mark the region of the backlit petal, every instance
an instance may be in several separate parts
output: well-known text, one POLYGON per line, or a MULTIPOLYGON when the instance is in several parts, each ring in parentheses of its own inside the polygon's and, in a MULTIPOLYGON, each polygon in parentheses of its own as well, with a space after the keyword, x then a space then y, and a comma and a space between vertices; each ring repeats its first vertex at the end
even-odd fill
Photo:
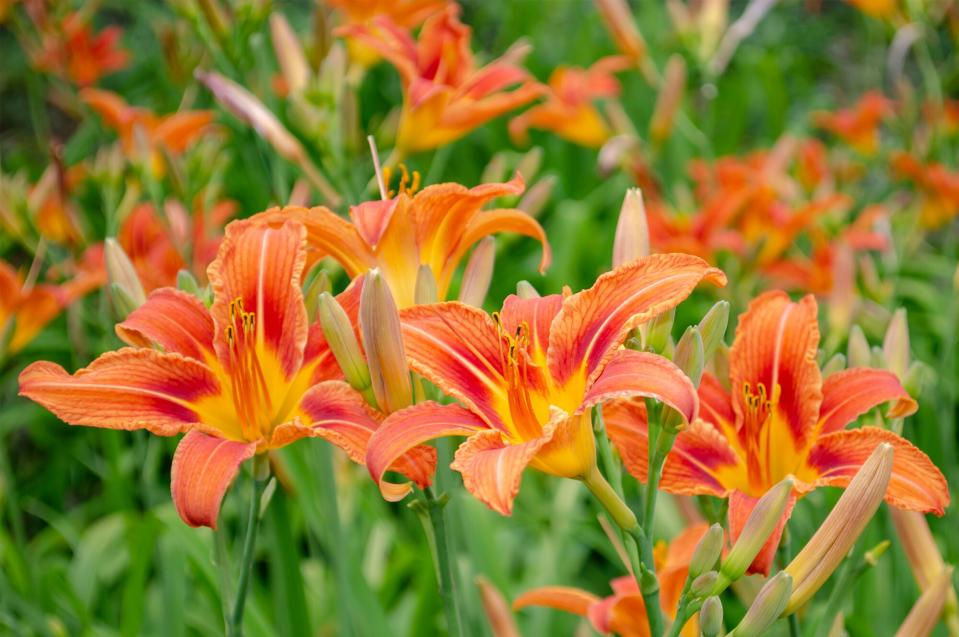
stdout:
MULTIPOLYGON (((778 524, 746 572, 767 575, 769 572, 785 526, 791 514, 796 501, 796 495, 791 495, 781 518, 778 524)), ((730 536, 733 544, 738 539, 750 514, 759 500, 737 490, 730 494, 728 512, 730 536)))
POLYGON ((153 132, 153 136, 156 142, 164 146, 174 153, 181 153, 213 122, 213 112, 206 110, 201 111, 182 111, 165 116, 153 132))
POLYGON ((698 391, 700 402, 700 415, 703 420, 716 426, 721 430, 734 428, 735 416, 733 410, 731 396, 716 377, 706 371, 702 377, 698 391))
POLYGON ((450 436, 468 436, 486 428, 485 423, 469 411, 456 405, 440 405, 430 400, 390 414, 369 439, 365 462, 373 479, 377 482, 384 498, 390 501, 398 501, 411 491, 410 485, 389 483, 384 480, 384 475, 402 456, 423 443, 436 438, 450 436))
POLYGON ((154 342, 168 352, 174 352, 204 362, 207 356, 213 354, 214 325, 210 313, 199 299, 188 293, 172 288, 162 288, 151 293, 146 302, 130 314, 126 320, 116 326, 117 335, 128 344, 138 347, 150 347, 154 342))
POLYGON ((561 308, 563 299, 562 295, 557 294, 525 299, 515 295, 508 296, 504 302, 501 313, 502 323, 508 334, 514 335, 524 324, 529 331, 530 353, 533 361, 540 365, 545 364, 546 360, 550 329, 554 318, 561 308))
POLYGON ((711 425, 697 419, 679 433, 673 447, 665 462, 660 486, 665 490, 677 494, 707 494, 721 497, 726 495, 739 479, 744 479, 741 460, 725 437, 711 425))
POLYGON ((69 424, 118 429, 146 429, 158 435, 172 435, 186 430, 200 422, 194 404, 204 398, 219 395, 220 384, 210 369, 197 361, 175 354, 162 353, 147 349, 124 348, 101 356, 88 366, 71 375, 58 365, 47 362, 34 362, 20 374, 20 394, 39 403, 69 424))
POLYGON ((559 586, 545 586, 527 591, 518 596, 513 602, 513 610, 519 610, 530 606, 551 608, 581 616, 585 616, 589 607, 601 600, 598 596, 578 588, 559 586))
POLYGON ((633 328, 677 305, 691 293, 698 283, 704 280, 720 285, 725 285, 725 276, 719 269, 711 267, 700 258, 683 254, 655 254, 648 257, 631 262, 599 277, 592 287, 567 298, 554 323, 550 336, 549 367, 553 376, 560 384, 564 384, 578 374, 584 374, 588 385, 600 372, 633 328))
POLYGON ((886 370, 863 368, 853 368, 833 373, 823 383, 819 427, 820 434, 826 434, 841 430, 874 407, 887 402, 896 401, 888 410, 888 415, 894 418, 908 416, 916 411, 917 405, 902 386, 895 374, 886 370))
POLYGON ((242 463, 253 456, 256 450, 256 442, 247 443, 225 440, 197 431, 189 431, 178 444, 173 460, 171 472, 171 492, 176 509, 183 521, 192 527, 207 526, 216 530, 220 506, 224 495, 237 474, 242 463))
POLYGON ((642 482, 646 483, 648 472, 648 424, 646 407, 643 398, 629 399, 611 400, 602 406, 603 421, 608 436, 616 448, 628 472, 642 482))
POLYGON ((472 219, 466 227, 448 264, 454 267, 470 247, 486 236, 502 232, 514 233, 524 235, 539 241, 542 247, 542 254, 539 265, 539 270, 542 274, 550 265, 552 256, 550 246, 542 226, 532 217, 521 210, 513 209, 497 209, 482 212, 472 219))
POLYGON ((59 299, 55 286, 39 285, 24 294, 16 308, 14 330, 10 338, 8 349, 10 354, 20 350, 32 341, 39 333, 45 327, 61 312, 65 305, 64 300, 59 299))
POLYGON ((807 462, 808 468, 817 475, 808 477, 815 480, 815 484, 845 487, 876 447, 883 442, 893 445, 894 450, 893 470, 885 498, 888 503, 899 508, 942 515, 950 500, 949 490, 944 476, 925 454, 910 442, 890 431, 873 427, 861 428, 835 432, 821 437, 810 452, 807 462))

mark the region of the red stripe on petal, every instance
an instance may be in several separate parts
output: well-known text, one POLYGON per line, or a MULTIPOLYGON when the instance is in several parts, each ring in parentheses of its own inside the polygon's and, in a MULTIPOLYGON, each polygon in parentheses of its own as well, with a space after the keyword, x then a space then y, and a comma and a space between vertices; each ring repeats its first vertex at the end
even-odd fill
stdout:
POLYGON ((647 412, 643 399, 611 400, 603 405, 602 412, 605 428, 608 436, 616 448, 628 472, 642 482, 646 482, 648 474, 648 427, 647 412))
POLYGON ((179 443, 173 459, 171 474, 171 493, 177 511, 184 522, 193 527, 206 526, 216 530, 220 506, 224 495, 237 474, 242 463, 254 455, 256 448, 256 442, 247 443, 224 440, 198 431, 190 431, 179 443))
POLYGON ((128 344, 139 347, 150 347, 154 342, 168 352, 175 352, 203 362, 213 354, 214 326, 210 313, 200 300, 192 295, 173 288, 162 288, 151 293, 146 302, 130 314, 126 320, 116 326, 116 334, 128 344))
POLYGON ((542 366, 546 361, 547 351, 551 326, 554 319, 562 307, 563 297, 559 294, 525 299, 512 295, 507 297, 502 307, 501 316, 503 326, 510 335, 515 334, 525 324, 529 330, 530 352, 531 356, 536 363, 542 366))
POLYGON ((740 459, 725 437, 711 425, 699 420, 695 420, 680 432, 665 463, 661 480, 661 488, 666 491, 678 494, 703 494, 723 497, 741 480, 745 481, 745 473, 740 459))
POLYGON ((863 368, 854 368, 841 371, 831 375, 824 381, 822 391, 823 397, 820 412, 819 430, 821 434, 828 434, 840 430, 874 407, 887 402, 896 401, 890 408, 888 413, 892 417, 902 417, 910 415, 916 411, 917 405, 902 386, 895 374, 886 370, 863 368))

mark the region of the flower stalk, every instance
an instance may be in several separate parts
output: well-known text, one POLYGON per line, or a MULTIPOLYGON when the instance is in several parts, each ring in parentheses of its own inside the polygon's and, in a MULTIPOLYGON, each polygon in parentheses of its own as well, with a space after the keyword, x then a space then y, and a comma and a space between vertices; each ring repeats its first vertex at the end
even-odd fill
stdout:
POLYGON ((230 613, 226 623, 226 634, 230 637, 242 637, 243 631, 243 618, 253 559, 258 529, 261 518, 261 510, 260 503, 262 495, 270 474, 268 457, 264 454, 254 456, 252 471, 252 492, 248 510, 246 531, 240 565, 239 579, 230 613))

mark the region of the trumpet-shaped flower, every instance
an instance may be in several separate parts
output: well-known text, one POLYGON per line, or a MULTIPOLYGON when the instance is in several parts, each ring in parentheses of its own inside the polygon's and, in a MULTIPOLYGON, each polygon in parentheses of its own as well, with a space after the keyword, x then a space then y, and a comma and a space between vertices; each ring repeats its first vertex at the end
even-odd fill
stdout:
MULTIPOLYGON (((591 593, 577 588, 561 586, 549 586, 530 590, 517 597, 513 604, 515 610, 533 606, 544 606, 586 617, 595 630, 603 634, 613 633, 622 637, 648 637, 649 631, 644 600, 634 577, 630 575, 617 578, 610 583, 614 594, 601 599, 591 593)), ((663 611, 670 619, 675 618, 680 595, 684 585, 695 548, 708 529, 707 523, 700 523, 687 528, 668 544, 662 543, 655 548, 655 566, 661 590, 660 602, 663 611)), ((685 637, 699 636, 698 621, 694 618, 684 626, 681 633, 685 637)))
POLYGON ((86 18, 78 11, 67 15, 56 28, 46 28, 43 35, 40 50, 33 60, 38 70, 57 74, 82 87, 94 84, 102 76, 126 67, 129 59, 127 52, 118 46, 123 30, 114 26, 106 28, 94 34, 91 29, 86 18))
POLYGON ((524 187, 522 179, 518 176, 508 183, 486 184, 469 189, 454 183, 429 186, 414 195, 402 191, 392 199, 362 203, 349 209, 352 223, 323 207, 311 208, 289 207, 267 211, 270 219, 295 218, 306 226, 310 245, 316 258, 330 256, 340 263, 351 278, 378 267, 389 286, 400 309, 414 305, 417 276, 421 265, 428 266, 436 282, 439 300, 445 299, 452 278, 462 258, 473 245, 485 236, 504 231, 520 233, 539 240, 544 248, 539 270, 545 270, 550 261, 550 251, 543 229, 534 218, 517 209, 481 210, 486 203, 498 197, 520 194, 524 187))
MULTIPOLYGON (((362 460, 366 442, 381 417, 345 382, 318 324, 309 325, 300 284, 306 256, 305 229, 293 220, 276 226, 246 220, 230 223, 216 260, 208 267, 215 300, 209 310, 195 297, 168 287, 156 291, 116 329, 119 336, 132 346, 104 354, 87 367, 70 376, 61 366, 47 362, 32 363, 20 375, 20 393, 43 405, 70 424, 117 429, 143 429, 164 436, 185 432, 172 462, 172 496, 181 518, 192 526, 215 527, 221 499, 243 461, 257 454, 278 448, 304 437, 322 437, 342 448, 356 461, 362 460)), ((401 459, 395 468, 421 484, 427 484, 436 458, 431 450, 419 449, 401 459)), ((356 313, 358 285, 341 295, 341 303, 356 313)))
POLYGON ((555 476, 583 479, 595 468, 595 445, 591 423, 591 407, 615 397, 648 395, 672 407, 688 422, 697 414, 697 398, 691 382, 671 361, 650 353, 620 349, 632 329, 681 303, 702 280, 724 285, 725 275, 696 257, 672 253, 633 261, 599 277, 593 287, 576 294, 530 298, 508 297, 501 311, 490 316, 481 310, 455 302, 409 308, 401 312, 404 343, 411 368, 461 402, 462 406, 425 402, 391 415, 370 441, 366 463, 386 498, 396 500, 408 493, 411 487, 385 482, 384 473, 403 452, 427 440, 445 436, 469 436, 457 451, 452 467, 462 473, 467 490, 499 513, 510 515, 523 470, 528 466, 555 476))
MULTIPOLYGON (((849 423, 876 406, 892 401, 888 415, 899 418, 913 413, 917 405, 890 371, 860 367, 834 373, 824 380, 816 360, 819 337, 816 301, 811 295, 794 304, 784 292, 769 292, 755 299, 740 321, 730 355, 729 392, 715 376, 704 374, 699 391, 702 418, 681 432, 665 464, 661 485, 664 490, 684 494, 706 494, 729 498, 730 532, 735 540, 759 496, 786 476, 794 476, 796 497, 822 486, 846 486, 877 445, 888 442, 895 448, 895 463, 885 501, 900 508, 942 514, 950 498, 944 477, 923 452, 893 432, 873 427, 844 430, 849 423)), ((604 407, 605 424, 629 471, 643 481, 646 477, 647 453, 645 410, 641 404, 620 401, 604 407)), ((751 566, 751 572, 767 572, 792 506, 788 506, 779 526, 751 566)))
POLYGON ((595 106, 595 100, 617 98, 621 91, 621 85, 613 74, 632 66, 627 57, 611 56, 599 60, 587 69, 572 67, 559 67, 552 74, 548 83, 549 91, 544 102, 533 107, 511 120, 509 127, 511 137, 525 142, 529 128, 549 130, 569 141, 585 146, 598 148, 608 141, 612 134, 611 128, 604 117, 595 106))
POLYGON ((445 11, 430 18, 424 24, 417 41, 407 31, 385 16, 375 17, 369 25, 349 25, 342 28, 340 33, 374 50, 396 67, 402 78, 404 101, 395 147, 402 153, 422 151, 452 142, 488 121, 532 101, 543 91, 513 59, 501 58, 477 69, 470 47, 471 29, 459 21, 459 6, 450 3, 445 11))

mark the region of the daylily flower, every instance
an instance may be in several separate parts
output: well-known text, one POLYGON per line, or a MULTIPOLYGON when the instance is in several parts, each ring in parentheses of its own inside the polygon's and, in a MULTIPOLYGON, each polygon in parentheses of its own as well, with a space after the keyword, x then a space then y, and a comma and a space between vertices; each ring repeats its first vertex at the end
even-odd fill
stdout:
POLYGON ((552 74, 548 83, 549 90, 543 103, 533 107, 511 120, 509 127, 510 134, 515 140, 526 141, 528 137, 527 130, 532 128, 549 130, 566 140, 588 147, 599 147, 606 143, 613 134, 610 125, 594 104, 597 100, 618 98, 622 87, 613 74, 631 67, 630 59, 620 56, 611 56, 599 60, 587 69, 572 67, 558 67, 552 74))
POLYGON ((448 4, 447 0, 329 0, 328 4, 341 12, 345 16, 347 24, 367 24, 380 16, 385 16, 398 26, 409 29, 417 26, 429 17, 440 11, 448 4))
POLYGON ((459 6, 450 3, 445 11, 428 19, 422 27, 418 40, 414 40, 409 32, 385 16, 377 17, 368 25, 350 25, 340 29, 339 33, 370 47, 396 67, 402 78, 404 100, 396 143, 397 150, 401 153, 422 151, 452 142, 488 121, 528 103, 541 94, 542 89, 516 61, 514 56, 500 58, 481 68, 476 67, 470 47, 471 29, 459 21, 459 6), (511 91, 505 89, 515 85, 519 86, 511 91))
POLYGON ((124 68, 127 64, 129 59, 127 52, 118 46, 123 30, 115 26, 108 27, 94 34, 84 16, 79 12, 69 13, 55 28, 47 28, 42 37, 41 48, 33 61, 38 70, 57 74, 82 87, 92 85, 102 76, 124 68))
POLYGON ((920 194, 920 220, 924 227, 932 229, 940 227, 959 214, 959 172, 950 170, 941 163, 935 162, 924 164, 909 154, 897 151, 891 158, 892 171, 898 176, 912 182, 920 194))
POLYGON ((37 335, 72 299, 65 296, 57 286, 43 284, 24 288, 24 280, 10 264, 0 259, 0 361, 7 355, 15 354, 32 341, 37 335))
MULTIPOLYGON (((624 637, 649 637, 649 631, 644 600, 633 575, 615 578, 611 583, 614 594, 602 599, 587 591, 572 587, 550 586, 533 589, 517 597, 513 604, 514 610, 535 606, 543 606, 576 614, 587 618, 595 631, 604 634, 614 634, 624 637)), ((658 544, 654 552, 655 565, 660 588, 660 601, 663 612, 671 619, 675 618, 679 597, 686 579, 690 561, 697 545, 710 526, 706 522, 687 527, 667 545, 663 543, 658 544)), ((681 634, 687 637, 699 636, 698 621, 694 618, 683 627, 681 634)))
MULTIPOLYGON (((359 394, 345 383, 317 323, 309 326, 300 283, 306 258, 305 229, 293 220, 276 226, 247 220, 230 223, 217 257, 207 270, 215 298, 209 310, 195 297, 172 288, 158 289, 116 329, 119 336, 132 346, 104 354, 87 367, 70 376, 61 366, 47 362, 34 362, 20 375, 20 393, 44 406, 70 424, 117 429, 143 429, 164 436, 185 432, 172 462, 172 496, 180 516, 188 525, 215 527, 222 497, 243 461, 305 437, 321 437, 344 449, 356 462, 363 458, 366 440, 378 424, 377 417, 359 394)), ((420 484, 427 484, 436 459, 431 450, 416 449, 395 467, 420 484)), ((355 309, 359 300, 356 284, 341 296, 341 305, 355 309)))
POLYGON ((289 207, 267 211, 270 219, 295 218, 306 226, 313 258, 330 256, 340 263, 352 279, 374 268, 379 268, 390 288, 399 309, 415 304, 416 281, 421 263, 429 267, 437 285, 438 300, 445 299, 453 275, 466 252, 483 237, 502 231, 516 232, 537 239, 544 246, 539 270, 544 271, 550 261, 550 251, 543 229, 534 218, 517 209, 481 210, 484 205, 495 198, 520 194, 524 188, 523 180, 518 176, 506 183, 486 184, 469 189, 456 183, 439 184, 427 187, 415 195, 405 191, 401 185, 399 195, 390 199, 366 202, 350 208, 352 223, 324 207, 305 208, 289 207))
POLYGON ((866 155, 873 155, 879 148, 879 124, 892 113, 892 103, 878 91, 870 91, 863 95, 853 108, 839 110, 834 113, 822 112, 815 114, 814 119, 817 126, 834 134, 860 152, 866 155))
POLYGON ((591 407, 618 396, 651 396, 669 405, 689 421, 697 414, 697 402, 692 383, 671 361, 653 354, 620 348, 632 329, 679 304, 703 280, 723 285, 726 276, 690 254, 655 255, 629 263, 599 277, 593 287, 576 294, 528 298, 508 296, 500 313, 490 314, 457 302, 412 307, 401 312, 405 350, 412 369, 461 402, 463 406, 423 402, 389 416, 370 441, 366 463, 386 498, 395 501, 409 492, 410 486, 385 482, 384 473, 403 452, 427 440, 445 436, 469 436, 456 453, 452 467, 462 473, 467 490, 498 513, 509 515, 526 465, 548 474, 582 480, 595 473, 595 447, 591 422, 591 407))
MULTIPOLYGON (((758 296, 741 318, 729 357, 731 392, 714 375, 704 374, 699 391, 702 418, 683 430, 665 464, 661 485, 665 491, 682 494, 705 494, 728 498, 731 536, 735 541, 758 497, 786 476, 794 476, 796 498, 820 486, 846 486, 877 445, 888 442, 895 450, 894 472, 884 499, 894 507, 942 514, 950 499, 945 479, 926 455, 905 439, 889 431, 873 427, 844 430, 849 423, 876 406, 892 401, 888 417, 903 417, 916 411, 916 404, 891 371, 857 367, 831 374, 824 380, 816 360, 819 337, 816 300, 811 295, 794 304, 785 293, 774 291, 758 296)), ((642 404, 619 401, 603 407, 606 426, 630 473, 645 480, 647 461, 645 409, 642 404)), ((781 523, 750 568, 752 572, 767 572, 792 507, 788 506, 781 523)))

